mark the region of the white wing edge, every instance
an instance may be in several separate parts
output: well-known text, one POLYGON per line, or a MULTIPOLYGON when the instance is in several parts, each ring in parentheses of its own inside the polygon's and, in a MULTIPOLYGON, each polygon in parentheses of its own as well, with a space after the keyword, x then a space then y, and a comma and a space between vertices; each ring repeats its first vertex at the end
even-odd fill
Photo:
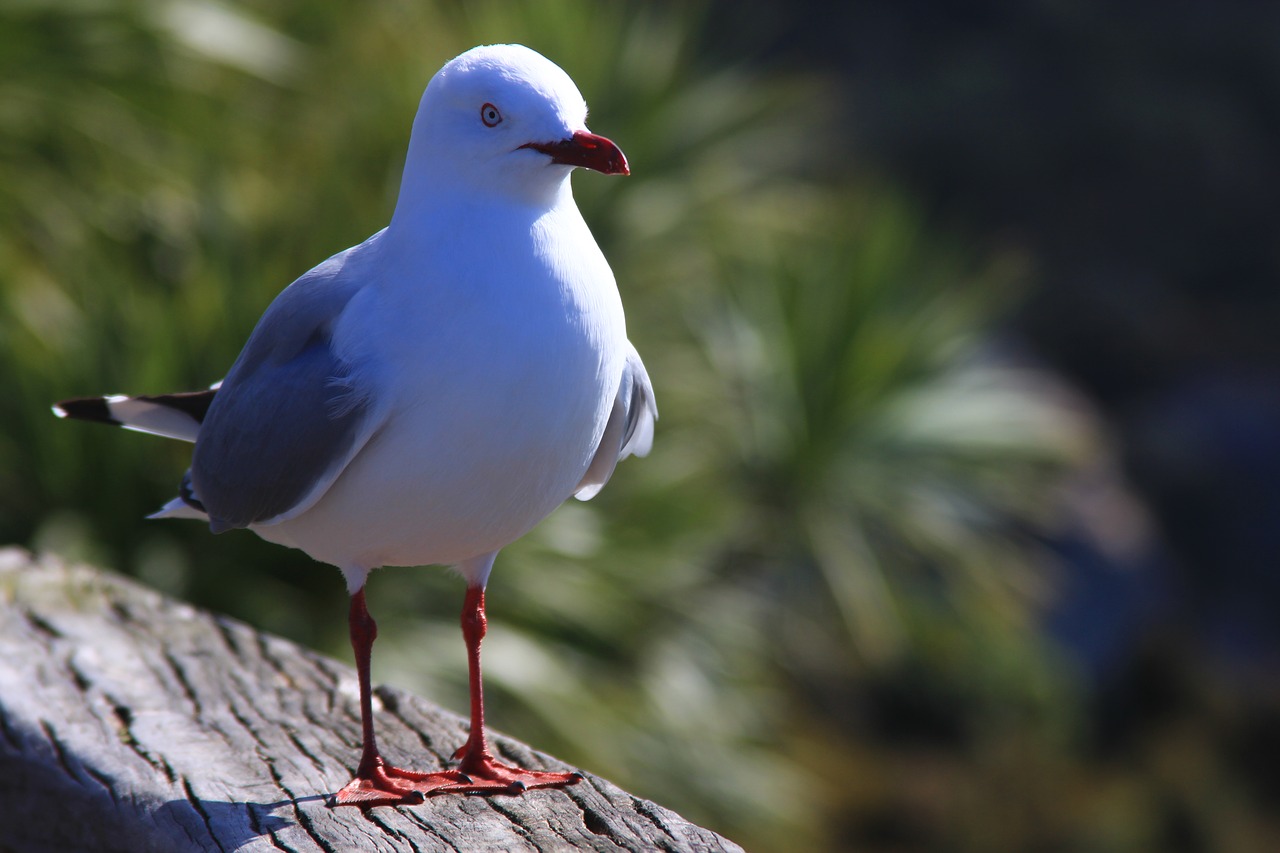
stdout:
POLYGON ((651 381, 641 359, 632 344, 628 343, 629 348, 621 382, 604 432, 596 452, 574 495, 578 500, 589 500, 598 494, 610 478, 618 462, 632 455, 644 457, 651 451, 658 411, 651 381))
POLYGON ((159 510, 147 516, 148 519, 182 518, 208 521, 207 515, 179 498, 174 498, 167 503, 159 510))

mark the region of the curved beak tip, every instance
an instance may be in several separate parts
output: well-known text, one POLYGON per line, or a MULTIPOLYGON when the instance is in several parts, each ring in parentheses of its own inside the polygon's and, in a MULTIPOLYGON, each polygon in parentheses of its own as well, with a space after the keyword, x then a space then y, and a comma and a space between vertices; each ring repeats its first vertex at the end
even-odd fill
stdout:
POLYGON ((553 163, 591 169, 607 175, 630 175, 630 170, 626 157, 618 146, 607 138, 584 131, 575 131, 570 138, 548 143, 527 143, 520 147, 533 149, 549 156, 553 163))

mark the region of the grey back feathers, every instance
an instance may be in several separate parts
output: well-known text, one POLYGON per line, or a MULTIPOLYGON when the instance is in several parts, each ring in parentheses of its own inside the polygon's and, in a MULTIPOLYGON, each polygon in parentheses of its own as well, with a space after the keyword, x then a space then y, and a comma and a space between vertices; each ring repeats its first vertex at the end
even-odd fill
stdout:
MULTIPOLYGON (((333 326, 361 283, 339 273, 360 246, 330 258, 294 282, 270 305, 225 380, 205 391, 161 395, 90 397, 63 401, 52 407, 59 417, 94 421, 196 443, 191 469, 183 479, 181 497, 155 517, 207 515, 213 532, 242 527, 303 511, 319 497, 368 438, 367 403, 345 384, 346 366, 330 347, 333 326)), ((362 245, 369 246, 381 232, 362 245)))
POLYGON ((203 422, 193 457, 191 473, 195 494, 209 517, 213 532, 265 522, 303 511, 319 497, 364 443, 367 401, 352 395, 343 381, 349 368, 332 350, 333 326, 361 284, 355 277, 339 275, 355 248, 328 260, 293 283, 271 304, 224 381, 203 422))

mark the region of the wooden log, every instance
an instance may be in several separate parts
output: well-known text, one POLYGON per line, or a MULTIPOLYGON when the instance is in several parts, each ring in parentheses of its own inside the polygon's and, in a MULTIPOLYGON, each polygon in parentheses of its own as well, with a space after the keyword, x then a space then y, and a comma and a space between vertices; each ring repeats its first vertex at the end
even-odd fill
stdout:
MULTIPOLYGON (((325 800, 353 774, 360 741, 356 675, 351 668, 232 619, 199 611, 118 576, 9 548, 0 550, 0 852, 111 851, 173 853, 177 851, 326 851, 618 850, 739 851, 738 845, 592 775, 567 790, 542 790, 515 797, 439 796, 413 807, 328 808, 325 800)), ((378 687, 375 702, 379 740, 390 762, 428 770, 445 766, 444 757, 466 738, 465 720, 394 688, 378 687)), ((533 767, 563 769, 567 766, 507 737, 495 736, 497 753, 533 767)))

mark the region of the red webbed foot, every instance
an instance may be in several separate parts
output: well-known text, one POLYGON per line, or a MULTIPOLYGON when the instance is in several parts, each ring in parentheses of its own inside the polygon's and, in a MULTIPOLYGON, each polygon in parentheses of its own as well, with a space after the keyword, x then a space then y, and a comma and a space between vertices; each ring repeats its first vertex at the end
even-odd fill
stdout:
POLYGON ((497 761, 483 746, 468 753, 470 743, 458 750, 454 757, 463 759, 457 772, 464 777, 464 781, 434 789, 431 794, 461 793, 468 794, 505 794, 518 795, 528 790, 565 787, 581 781, 584 777, 580 772, 560 772, 531 770, 497 761))
POLYGON ((378 763, 371 771, 358 774, 353 780, 333 795, 328 804, 332 807, 347 805, 370 807, 382 805, 416 805, 425 801, 426 796, 466 782, 467 776, 454 770, 425 773, 408 770, 378 763))

